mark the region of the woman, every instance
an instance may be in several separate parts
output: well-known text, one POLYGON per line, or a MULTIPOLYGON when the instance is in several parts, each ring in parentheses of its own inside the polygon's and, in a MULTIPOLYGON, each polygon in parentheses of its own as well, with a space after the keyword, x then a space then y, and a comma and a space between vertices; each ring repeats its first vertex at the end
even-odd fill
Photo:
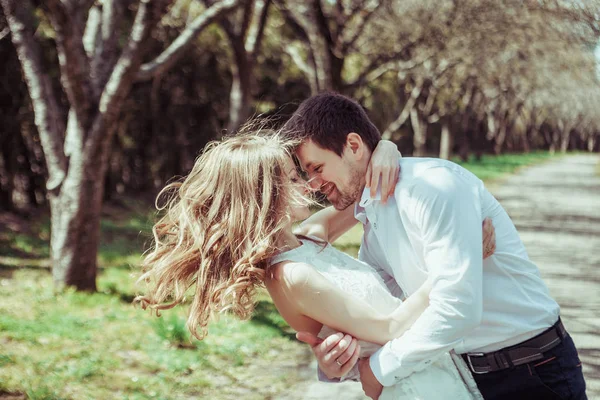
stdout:
MULTIPOLYGON (((300 177, 292 159, 293 143, 285 142, 275 134, 249 135, 245 134, 210 143, 184 182, 169 184, 159 195, 171 194, 164 208, 166 214, 153 228, 155 245, 143 262, 145 272, 140 279, 150 284, 146 295, 135 298, 143 306, 158 310, 171 308, 183 301, 185 293, 195 285, 187 326, 198 339, 205 337, 211 314, 228 311, 247 319, 253 310, 255 289, 265 284, 279 311, 293 329, 323 335, 335 329, 366 341, 352 344, 355 349, 354 359, 371 354, 378 346, 403 333, 428 305, 428 282, 404 302, 391 295, 375 271, 368 266, 328 245, 354 224, 352 210, 343 212, 326 209, 311 216, 307 183, 300 177), (307 219, 294 233, 292 223, 307 219)), ((413 387, 430 379, 451 380, 447 390, 460 389, 462 398, 472 398, 454 367, 446 361, 442 364, 414 374, 396 387, 386 388, 381 398, 417 398, 420 394, 413 387)), ((397 165, 397 154, 387 156, 390 165, 397 165)), ((484 239, 493 241, 493 228, 484 239)), ((377 147, 372 159, 379 158, 377 147)))

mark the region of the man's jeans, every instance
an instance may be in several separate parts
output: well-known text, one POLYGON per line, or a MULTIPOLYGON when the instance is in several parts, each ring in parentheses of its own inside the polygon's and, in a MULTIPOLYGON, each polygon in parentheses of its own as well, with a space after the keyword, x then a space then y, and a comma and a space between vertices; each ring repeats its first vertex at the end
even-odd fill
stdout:
POLYGON ((582 372, 582 367, 575 346, 571 337, 568 334, 558 346, 544 353, 544 358, 531 363, 487 374, 472 374, 485 400, 533 400, 537 399, 544 400, 587 400, 585 392, 585 383, 582 372))

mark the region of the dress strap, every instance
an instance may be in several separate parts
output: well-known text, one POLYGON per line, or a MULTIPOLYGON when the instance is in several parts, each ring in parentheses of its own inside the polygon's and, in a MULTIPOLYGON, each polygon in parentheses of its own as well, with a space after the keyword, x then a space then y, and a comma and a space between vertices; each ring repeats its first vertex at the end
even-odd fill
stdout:
POLYGON ((284 261, 299 261, 303 259, 302 254, 304 252, 303 248, 307 245, 302 241, 302 245, 287 251, 284 251, 274 256, 270 261, 270 266, 284 261))
POLYGON ((307 239, 299 239, 302 245, 287 251, 282 252, 273 257, 270 261, 270 266, 284 261, 296 261, 305 262, 310 259, 314 252, 316 244, 312 239, 318 241, 321 239, 310 237, 307 239))

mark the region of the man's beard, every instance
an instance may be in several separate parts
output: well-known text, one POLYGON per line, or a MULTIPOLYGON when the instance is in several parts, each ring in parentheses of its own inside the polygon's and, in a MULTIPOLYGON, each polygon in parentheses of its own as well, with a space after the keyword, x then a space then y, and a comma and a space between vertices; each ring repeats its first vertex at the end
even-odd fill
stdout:
POLYGON ((364 185, 362 175, 356 168, 352 168, 350 174, 350 184, 347 190, 342 191, 336 186, 335 190, 337 191, 339 195, 335 202, 331 201, 335 209, 340 211, 345 209, 357 202, 363 190, 364 185))

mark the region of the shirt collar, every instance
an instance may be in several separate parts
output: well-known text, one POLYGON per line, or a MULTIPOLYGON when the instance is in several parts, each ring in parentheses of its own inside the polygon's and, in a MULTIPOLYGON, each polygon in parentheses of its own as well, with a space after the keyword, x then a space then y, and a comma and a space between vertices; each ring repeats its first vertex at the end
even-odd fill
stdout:
POLYGON ((364 188, 361 198, 359 202, 355 203, 355 207, 354 214, 355 218, 364 224, 366 224, 367 221, 366 208, 372 205, 374 201, 381 201, 381 194, 379 189, 378 189, 374 198, 371 198, 370 193, 370 188, 364 188))
POLYGON ((359 204, 362 208, 365 208, 369 206, 375 201, 380 201, 381 199, 381 193, 379 187, 377 190, 374 198, 371 198, 370 192, 370 188, 365 187, 362 194, 359 204))

